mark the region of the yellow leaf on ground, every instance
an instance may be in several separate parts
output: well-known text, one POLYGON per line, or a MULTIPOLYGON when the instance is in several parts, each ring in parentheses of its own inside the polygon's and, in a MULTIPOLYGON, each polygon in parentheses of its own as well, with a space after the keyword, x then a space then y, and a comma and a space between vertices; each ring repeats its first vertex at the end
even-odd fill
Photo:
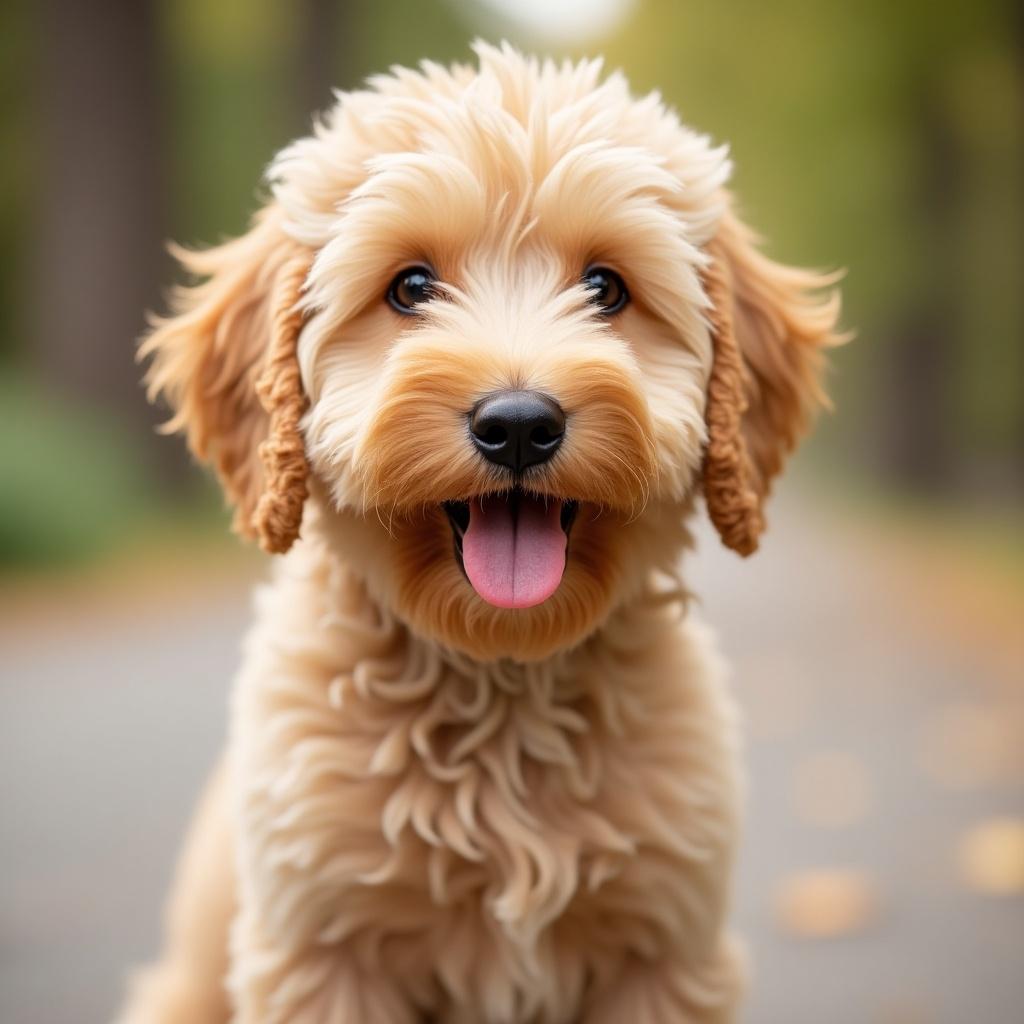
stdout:
POLYGON ((970 887, 983 892, 999 895, 1006 895, 1024 892, 1024 820, 1007 817, 990 819, 974 827, 963 836, 959 850, 960 865, 965 881, 970 887))
POLYGON ((878 902, 876 886, 866 872, 861 870, 836 868, 808 871, 790 876, 781 882, 775 895, 775 911, 778 922, 783 929, 795 935, 811 938, 828 938, 855 933, 864 929, 876 915, 878 902))

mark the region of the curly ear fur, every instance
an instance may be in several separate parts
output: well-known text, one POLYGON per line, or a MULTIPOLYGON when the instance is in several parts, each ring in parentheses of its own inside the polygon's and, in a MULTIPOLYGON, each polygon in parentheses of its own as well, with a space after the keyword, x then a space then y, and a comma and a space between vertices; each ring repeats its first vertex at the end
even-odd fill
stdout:
POLYGON ((713 365, 708 387, 706 414, 708 438, 703 468, 704 495, 710 516, 725 545, 745 556, 755 551, 765 526, 763 505, 786 457, 807 428, 814 412, 828 402, 820 381, 824 363, 822 350, 844 340, 836 332, 841 300, 834 289, 822 300, 820 290, 834 284, 839 276, 782 266, 759 253, 755 235, 732 214, 726 213, 716 237, 707 246, 712 260, 704 272, 704 287, 712 307, 709 314, 714 346, 713 365))
POLYGON ((296 346, 303 319, 297 305, 312 256, 282 232, 280 211, 271 206, 261 213, 246 236, 198 253, 174 247, 173 253, 188 272, 207 280, 179 289, 174 296, 172 317, 156 319, 140 350, 140 358, 153 357, 145 379, 150 400, 163 395, 174 412, 164 431, 184 431, 191 451, 202 461, 212 463, 235 510, 232 528, 244 537, 257 540, 267 552, 286 552, 298 534, 309 471, 298 423, 306 407, 296 356, 296 346))

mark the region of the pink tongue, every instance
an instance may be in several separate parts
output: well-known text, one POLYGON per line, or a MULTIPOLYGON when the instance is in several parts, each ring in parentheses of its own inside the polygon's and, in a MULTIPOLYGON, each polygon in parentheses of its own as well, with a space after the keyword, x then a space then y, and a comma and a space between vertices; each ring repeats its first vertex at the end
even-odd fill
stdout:
POLYGON ((519 609, 537 605, 552 595, 560 583, 565 567, 567 537, 560 524, 561 502, 553 499, 543 500, 519 493, 513 498, 494 496, 474 500, 470 506, 470 520, 463 539, 463 565, 472 586, 484 600, 497 607, 519 609))

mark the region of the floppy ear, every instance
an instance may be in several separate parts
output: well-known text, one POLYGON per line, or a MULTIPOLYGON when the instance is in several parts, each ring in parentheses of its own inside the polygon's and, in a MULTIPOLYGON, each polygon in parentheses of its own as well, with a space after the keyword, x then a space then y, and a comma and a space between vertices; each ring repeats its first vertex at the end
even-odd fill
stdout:
POLYGON ((233 528, 269 552, 286 552, 298 535, 307 487, 308 468, 299 423, 306 406, 295 350, 303 320, 298 305, 312 255, 282 232, 280 211, 271 206, 262 212, 246 236, 199 253, 176 248, 172 252, 188 272, 206 280, 180 289, 174 295, 172 316, 153 320, 153 329, 140 347, 140 358, 153 357, 145 378, 150 401, 162 395, 174 411, 165 431, 184 431, 192 453, 215 468, 229 501, 235 506, 233 528))
POLYGON ((824 362, 822 350, 844 340, 835 332, 841 300, 834 289, 822 298, 821 290, 834 284, 838 276, 782 266, 760 254, 753 232, 727 211, 715 238, 706 246, 711 259, 702 276, 711 308, 709 314, 713 344, 713 365, 708 387, 706 413, 708 438, 703 467, 703 487, 709 515, 725 545, 745 556, 754 552, 765 526, 763 507, 774 479, 818 408, 828 404, 820 380, 824 362))

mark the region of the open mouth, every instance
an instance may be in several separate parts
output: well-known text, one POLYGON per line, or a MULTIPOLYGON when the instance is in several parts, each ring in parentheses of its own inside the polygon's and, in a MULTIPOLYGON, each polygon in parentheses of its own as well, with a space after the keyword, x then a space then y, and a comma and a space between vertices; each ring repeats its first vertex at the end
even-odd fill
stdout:
POLYGON ((517 488, 506 494, 490 495, 465 501, 449 501, 442 504, 453 530, 456 556, 468 580, 480 597, 495 607, 514 609, 528 608, 542 603, 557 590, 565 570, 569 535, 578 507, 575 501, 535 495, 517 488))

